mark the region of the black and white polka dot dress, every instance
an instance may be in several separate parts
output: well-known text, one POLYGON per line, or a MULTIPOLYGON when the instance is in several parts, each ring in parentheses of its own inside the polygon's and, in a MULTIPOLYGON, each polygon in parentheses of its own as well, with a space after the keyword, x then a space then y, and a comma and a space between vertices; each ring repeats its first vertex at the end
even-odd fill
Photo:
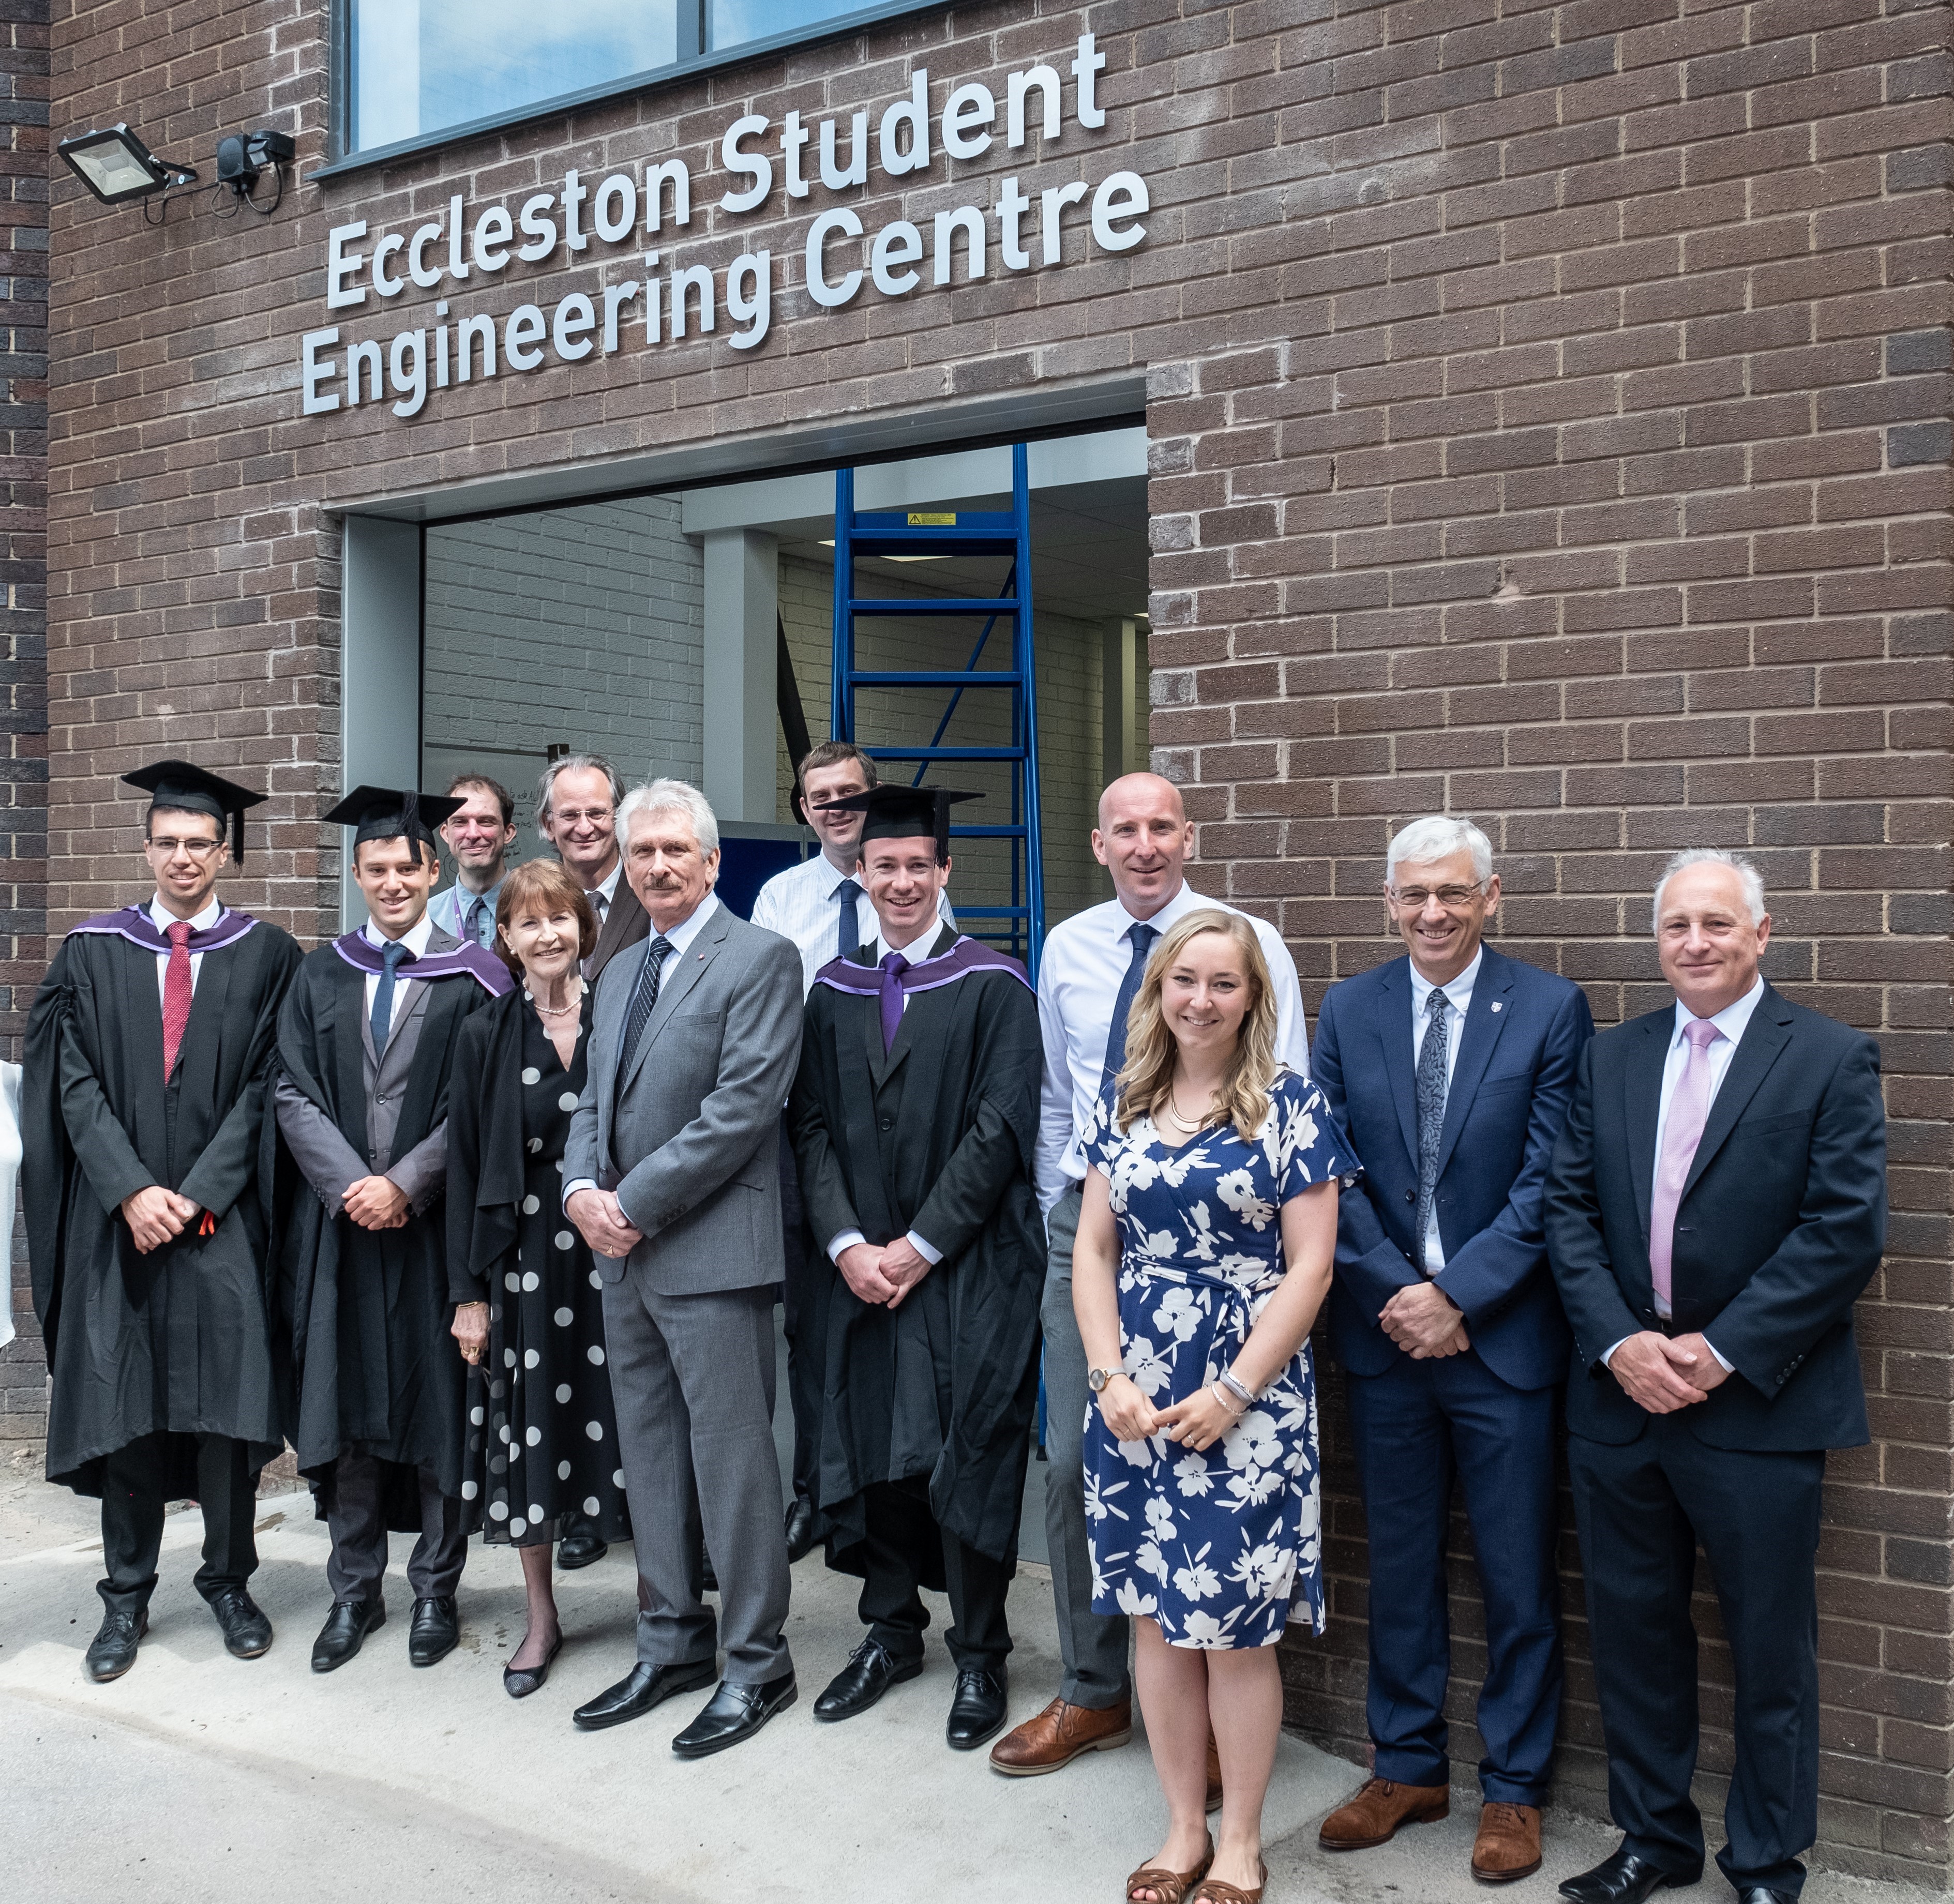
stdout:
POLYGON ((605 1350, 600 1284, 588 1247, 563 1214, 561 1167, 574 1108, 585 1084, 591 997, 586 990, 578 1046, 566 1071, 526 993, 521 1015, 524 1185, 516 1250, 504 1259, 490 1290, 490 1341, 480 1381, 471 1385, 468 1517, 490 1541, 531 1545, 554 1540, 564 1517, 581 1515, 609 1542, 631 1539, 605 1350))

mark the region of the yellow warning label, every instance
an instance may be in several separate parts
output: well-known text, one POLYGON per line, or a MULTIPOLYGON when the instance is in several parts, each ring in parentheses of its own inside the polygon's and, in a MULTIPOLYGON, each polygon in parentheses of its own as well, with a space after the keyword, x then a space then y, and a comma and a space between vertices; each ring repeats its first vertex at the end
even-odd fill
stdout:
POLYGON ((957 519, 955 513, 931 513, 911 512, 906 515, 907 526, 946 527, 955 526, 957 519))

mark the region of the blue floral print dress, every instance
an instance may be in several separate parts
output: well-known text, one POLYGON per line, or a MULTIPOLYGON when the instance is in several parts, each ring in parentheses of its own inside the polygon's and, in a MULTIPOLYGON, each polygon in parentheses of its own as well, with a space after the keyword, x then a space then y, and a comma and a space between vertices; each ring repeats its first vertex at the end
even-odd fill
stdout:
MULTIPOLYGON (((1274 1644, 1292 1617, 1323 1630, 1318 1404, 1308 1341, 1252 1405, 1208 1450, 1195 1453, 1158 1435, 1133 1444, 1114 1440, 1095 1401, 1089 1404, 1085 1444, 1085 1497, 1095 1613, 1153 1617, 1171 1645, 1224 1651, 1274 1644)), ((1106 1176, 1122 1247, 1118 1279, 1123 1367, 1156 1409, 1184 1400, 1230 1367, 1284 1274, 1279 1207, 1315 1184, 1359 1174, 1352 1150, 1318 1090, 1286 1070, 1272 1087, 1272 1112, 1256 1143, 1244 1143, 1230 1124, 1210 1128, 1174 1150, 1144 1116, 1121 1134, 1113 1123, 1113 1087, 1103 1093, 1084 1146, 1086 1161, 1106 1176)))

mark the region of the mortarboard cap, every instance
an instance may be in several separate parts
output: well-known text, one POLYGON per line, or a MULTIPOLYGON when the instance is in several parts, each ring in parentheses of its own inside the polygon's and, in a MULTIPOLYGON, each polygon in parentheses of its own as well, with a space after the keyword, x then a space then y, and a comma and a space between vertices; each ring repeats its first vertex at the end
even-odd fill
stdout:
POLYGON ((875 839, 934 837, 940 858, 947 858, 950 834, 950 808, 954 804, 982 798, 982 795, 941 788, 908 786, 884 783, 831 803, 831 810, 861 811, 865 816, 860 839, 862 848, 875 839))
POLYGON ((465 804, 464 800, 418 792, 362 786, 348 794, 322 817, 325 822, 355 827, 354 847, 367 840, 406 838, 438 848, 432 830, 445 822, 465 804))
POLYGON ((243 858, 243 823, 245 810, 263 802, 268 797, 184 761, 166 759, 122 776, 122 782, 150 794, 152 806, 209 815, 219 821, 220 833, 228 823, 231 838, 232 858, 241 865, 243 858))

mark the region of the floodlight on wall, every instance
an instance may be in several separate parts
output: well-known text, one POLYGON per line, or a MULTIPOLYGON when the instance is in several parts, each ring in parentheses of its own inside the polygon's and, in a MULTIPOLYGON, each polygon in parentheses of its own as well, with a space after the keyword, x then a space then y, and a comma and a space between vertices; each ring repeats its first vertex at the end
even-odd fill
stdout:
POLYGON ((150 197, 196 182, 198 175, 193 168, 157 158, 124 124, 118 123, 110 128, 93 130, 58 142, 57 150, 61 158, 102 203, 113 205, 150 197))

